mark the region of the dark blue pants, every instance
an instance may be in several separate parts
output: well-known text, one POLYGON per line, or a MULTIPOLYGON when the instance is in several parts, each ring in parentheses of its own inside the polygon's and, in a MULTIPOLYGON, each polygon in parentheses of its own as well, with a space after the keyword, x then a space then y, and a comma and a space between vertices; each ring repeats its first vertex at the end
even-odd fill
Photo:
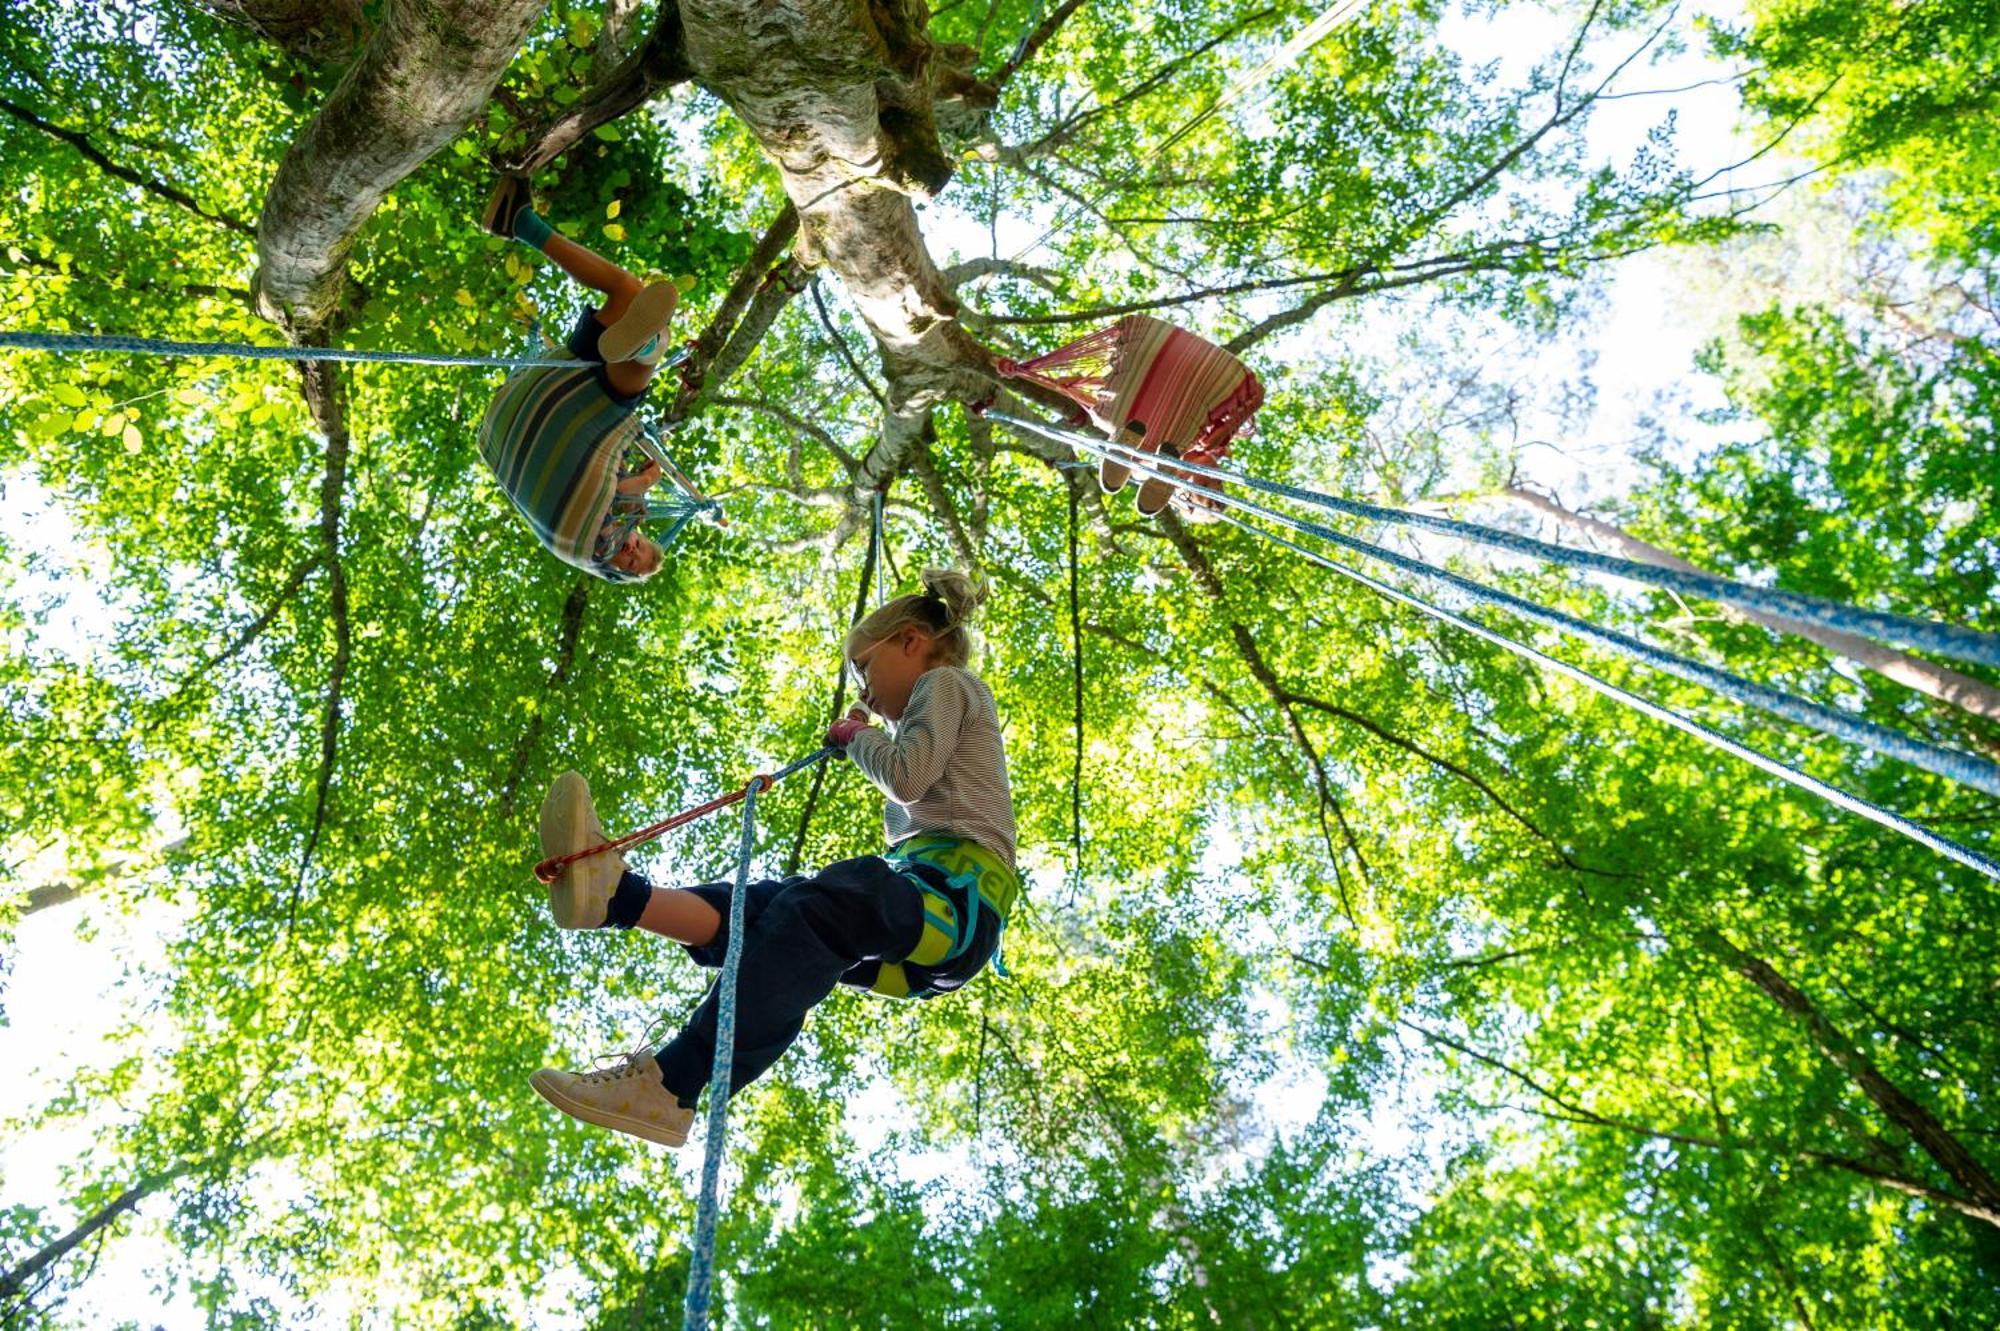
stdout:
MULTIPOLYGON (((923 895, 917 887, 880 857, 871 855, 833 863, 812 876, 749 882, 744 903, 744 940, 737 985, 736 1028, 731 1070, 731 1093, 749 1084, 776 1062, 800 1034, 807 1013, 843 981, 865 988, 873 984, 881 962, 906 958, 923 935, 923 895)), ((716 1048, 718 993, 713 985, 679 1035, 656 1052, 666 1086, 691 1106, 709 1080, 716 1048)), ((721 967, 726 951, 732 882, 690 888, 720 912, 724 923, 711 943, 686 949, 701 966, 721 967)), ((943 886, 945 875, 922 865, 927 880, 943 886)))

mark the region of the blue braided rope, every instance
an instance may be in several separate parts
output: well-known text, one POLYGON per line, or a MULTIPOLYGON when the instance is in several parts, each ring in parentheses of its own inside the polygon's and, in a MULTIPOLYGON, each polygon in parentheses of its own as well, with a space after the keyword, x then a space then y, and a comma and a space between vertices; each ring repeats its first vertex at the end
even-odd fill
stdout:
MULTIPOLYGON (((1596 625, 1357 538, 1256 505, 1248 505, 1250 510, 1420 577, 1447 584, 1484 603, 1498 606, 1528 619, 1586 639, 1613 652, 1851 744, 1988 793, 2000 795, 2000 764, 1977 755, 1920 740, 1884 726, 1661 649, 1630 635, 1596 625)), ((1040 432, 1087 451, 1117 455, 1116 459, 1158 476, 1153 457, 1088 436, 1036 427, 1040 432)), ((1176 461, 1173 470, 1194 469, 1176 461)), ((1018 418, 1002 417, 1010 424, 1020 425, 1018 418)))
MULTIPOLYGON (((1433 604, 1291 540, 1225 513, 1223 520, 1295 552, 1398 603, 1404 604, 1571 678, 1645 714, 1703 740, 1741 760, 1852 813, 1887 827, 1955 862, 2000 882, 2000 864, 1895 812, 1861 799, 1590 673, 1495 632, 1470 619, 1433 604)), ((1361 550, 1429 577, 1443 571, 1342 536, 1321 524, 1287 515, 1229 494, 1209 492, 1209 496, 1225 506, 1276 521, 1293 530, 1361 550)), ((1483 600, 1502 595, 1454 575, 1445 575, 1483 600)), ((1148 458, 1130 459, 1137 472, 1172 480, 1148 458)), ((1095 451, 1099 442, 1093 439, 1077 444, 1095 451)), ((1032 422, 1028 428, 1054 435, 1032 422)))
MULTIPOLYGON (((1769 615, 1787 617, 1830 629, 1989 665, 2000 665, 2000 634, 1839 603, 1801 593, 1758 587, 1711 574, 1673 569, 1555 544, 1474 523, 1334 497, 1324 493, 1193 462, 1175 462, 1175 470, 1213 477, 1352 517, 1414 527, 1585 570, 1607 574, 1769 615)), ((988 416, 1020 427, 1028 423, 1005 412, 991 411, 988 416)), ((1122 463, 1129 456, 1154 457, 1113 443, 1122 463)), ((1078 433, 1064 430, 1060 440, 1080 446, 1078 433)), ((1033 427, 1048 435, 1049 428, 1033 427)))
POLYGON ((684 1301, 683 1331, 707 1331, 711 1306, 720 1170, 726 1132, 736 1020, 737 979, 744 942, 743 927, 749 868, 754 854, 755 810, 758 793, 790 775, 829 757, 835 750, 828 745, 766 777, 753 777, 746 788, 735 885, 730 900, 725 958, 717 983, 718 1006, 715 1054, 708 1093, 707 1124, 695 1229, 691 1247, 689 1276, 684 1301))
MULTIPOLYGON (((519 368, 566 367, 593 364, 570 357, 501 357, 379 351, 309 346, 269 346, 249 344, 163 340, 110 335, 58 334, 0 329, 0 349, 296 361, 327 361, 519 368)), ((687 347, 679 347, 661 362, 663 368, 679 364, 689 354, 687 347)))

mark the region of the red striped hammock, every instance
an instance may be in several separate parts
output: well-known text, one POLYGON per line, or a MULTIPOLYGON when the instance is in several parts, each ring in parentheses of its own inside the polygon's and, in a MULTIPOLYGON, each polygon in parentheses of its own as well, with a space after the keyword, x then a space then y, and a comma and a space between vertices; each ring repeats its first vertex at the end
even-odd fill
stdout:
POLYGON ((1040 384, 1074 401, 1097 427, 1113 436, 1133 421, 1144 425, 1144 445, 1148 452, 1169 443, 1189 460, 1211 464, 1227 454, 1231 438, 1247 429, 1264 396, 1261 382, 1235 355, 1196 335, 1149 316, 1136 314, 1048 354, 1025 361, 998 360, 996 367, 1003 376, 1040 384))

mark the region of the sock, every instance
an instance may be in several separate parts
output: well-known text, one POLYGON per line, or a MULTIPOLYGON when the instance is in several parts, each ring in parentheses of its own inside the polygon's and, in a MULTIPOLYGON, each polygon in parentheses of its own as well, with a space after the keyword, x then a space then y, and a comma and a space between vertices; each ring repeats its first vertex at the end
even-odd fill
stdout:
POLYGON ((656 1067, 660 1067, 660 1076, 662 1085, 675 1100, 680 1107, 691 1110, 696 1108, 699 1100, 699 1091, 691 1098, 683 1095, 667 1082, 665 1068, 659 1064, 657 1057, 655 1059, 656 1067))
POLYGON ((609 903, 606 926, 627 929, 635 927, 651 896, 652 888, 648 879, 627 869, 622 875, 618 886, 609 903))
POLYGON ((513 237, 539 251, 543 250, 547 242, 554 234, 553 228, 531 208, 523 208, 513 223, 513 237))

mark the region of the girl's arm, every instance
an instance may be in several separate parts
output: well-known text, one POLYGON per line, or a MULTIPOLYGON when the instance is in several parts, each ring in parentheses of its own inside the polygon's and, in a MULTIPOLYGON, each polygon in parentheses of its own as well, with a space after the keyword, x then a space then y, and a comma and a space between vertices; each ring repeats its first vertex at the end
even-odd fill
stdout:
POLYGON ((616 483, 617 492, 622 495, 641 495, 661 478, 662 470, 658 462, 649 459, 645 465, 630 475, 619 479, 616 483))
POLYGON ((857 768, 893 802, 906 806, 919 802, 942 777, 957 746, 969 702, 965 678, 952 670, 931 670, 922 675, 893 737, 876 728, 861 729, 847 745, 846 752, 857 768))

